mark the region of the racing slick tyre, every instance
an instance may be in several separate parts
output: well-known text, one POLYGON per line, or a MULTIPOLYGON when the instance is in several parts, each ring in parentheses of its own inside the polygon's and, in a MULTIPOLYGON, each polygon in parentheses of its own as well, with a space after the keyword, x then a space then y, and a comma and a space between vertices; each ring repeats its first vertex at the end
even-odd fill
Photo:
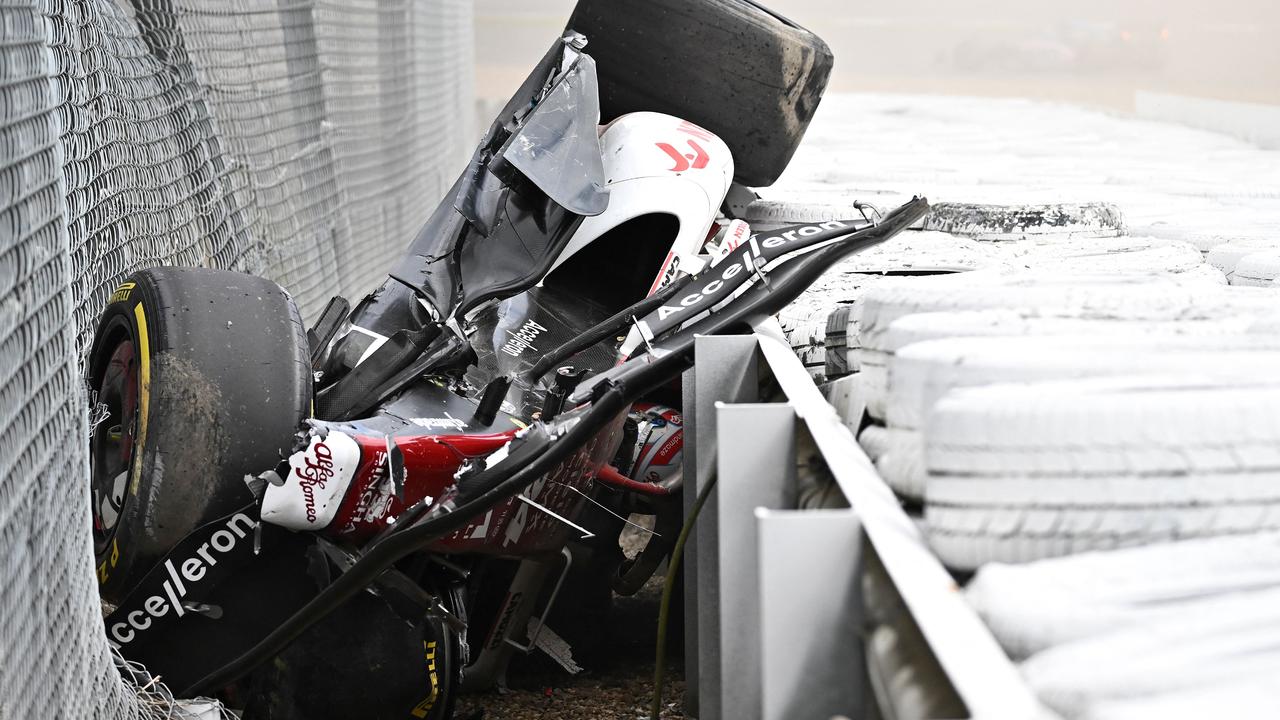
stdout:
POLYGON ((311 390, 308 345, 299 313, 290 295, 269 280, 224 270, 159 267, 136 272, 115 290, 101 316, 86 364, 88 384, 96 399, 91 432, 91 496, 97 574, 103 599, 114 604, 179 540, 195 528, 227 514, 253 500, 242 478, 275 467, 291 448, 299 424, 308 412, 311 390))
MULTIPOLYGON (((271 661, 258 669, 249 680, 243 720, 395 720, 414 718, 422 720, 452 719, 464 663, 458 634, 449 628, 432 606, 433 596, 419 593, 422 597, 397 596, 398 613, 385 598, 368 591, 359 593, 307 631, 271 661)), ((443 594, 441 602, 450 602, 443 594)))
POLYGON ((1273 410, 1280 401, 1280 387, 1268 374, 1260 377, 1128 377, 988 386, 951 391, 936 404, 926 419, 924 437, 927 470, 925 517, 929 542, 945 565, 966 571, 990 562, 1016 562, 1172 540, 1280 530, 1280 421, 1273 410))
POLYGON ((749 0, 579 0, 566 27, 588 37, 586 52, 597 61, 602 123, 635 111, 661 112, 685 119, 718 135, 730 147, 735 163, 736 180, 747 186, 771 185, 788 165, 820 102, 833 64, 833 55, 822 38, 749 0))

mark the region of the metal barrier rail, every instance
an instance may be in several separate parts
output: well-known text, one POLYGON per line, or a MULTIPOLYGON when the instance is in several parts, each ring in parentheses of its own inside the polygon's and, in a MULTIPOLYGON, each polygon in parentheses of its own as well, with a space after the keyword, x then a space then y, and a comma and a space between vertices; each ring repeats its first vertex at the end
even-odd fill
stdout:
POLYGON ((763 718, 895 717, 902 676, 882 666, 885 647, 891 662, 915 663, 909 676, 935 696, 933 705, 907 699, 904 715, 946 707, 945 717, 994 718, 1050 718, 924 541, 921 532, 877 474, 840 414, 823 396, 783 338, 775 320, 767 320, 753 336, 698 338, 695 367, 684 378, 686 505, 716 473, 721 479, 703 511, 685 555, 686 714, 703 720, 763 718), (796 444, 819 454, 849 506, 845 509, 800 510, 796 444), (762 402, 761 387, 774 389, 780 402, 762 402), (895 606, 906 610, 885 625, 895 606), (870 631, 877 622, 890 629, 870 631))

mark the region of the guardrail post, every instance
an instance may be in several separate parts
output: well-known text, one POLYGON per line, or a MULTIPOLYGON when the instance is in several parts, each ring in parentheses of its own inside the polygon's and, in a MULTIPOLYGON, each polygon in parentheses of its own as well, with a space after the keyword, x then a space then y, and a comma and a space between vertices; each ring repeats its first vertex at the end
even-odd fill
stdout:
MULTIPOLYGON (((696 364, 683 377, 683 412, 687 429, 683 460, 685 515, 689 513, 700 488, 711 479, 716 469, 716 402, 755 402, 758 398, 758 356, 756 339, 751 336, 710 336, 696 338, 695 345, 696 364)), ((684 711, 687 718, 721 718, 719 701, 720 687, 719 650, 720 646, 718 558, 716 548, 718 499, 714 492, 704 507, 701 517, 686 545, 683 559, 685 584, 685 671, 686 685, 684 711)))
POLYGON ((853 510, 774 511, 758 507, 755 514, 758 530, 761 663, 760 674, 762 720, 787 720, 798 718, 864 717, 867 709, 862 627, 863 617, 860 584, 863 540, 861 524, 853 510))
POLYGON ((790 508, 795 506, 796 484, 795 438, 796 414, 789 404, 717 404, 717 451, 719 470, 717 519, 720 584, 719 611, 720 717, 741 720, 761 718, 761 674, 762 664, 759 542, 755 514, 756 508, 790 508))

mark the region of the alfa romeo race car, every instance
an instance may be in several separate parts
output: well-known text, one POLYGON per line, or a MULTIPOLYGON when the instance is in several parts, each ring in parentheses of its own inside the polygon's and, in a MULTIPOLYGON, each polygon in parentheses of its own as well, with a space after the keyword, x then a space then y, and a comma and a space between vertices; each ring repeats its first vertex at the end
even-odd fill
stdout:
MULTIPOLYGON (((839 259, 889 238, 918 220, 928 208, 920 198, 882 216, 867 214, 755 233, 724 204, 736 177, 734 152, 718 132, 684 117, 644 110, 613 113, 602 126, 600 76, 583 34, 571 31, 553 45, 495 120, 466 167, 382 285, 354 305, 337 296, 308 329, 286 291, 268 280, 221 270, 161 267, 138 271, 119 286, 103 311, 86 368, 97 403, 90 446, 94 534, 107 637, 125 658, 141 663, 184 697, 215 694, 248 718, 450 717, 458 689, 498 683, 512 654, 533 649, 553 607, 637 590, 668 554, 682 520, 680 374, 692 364, 694 336, 742 332, 787 304, 839 259), (637 558, 625 559, 616 541, 629 516, 651 514, 659 531, 637 558)), ((752 18, 785 22, 748 3, 708 3, 752 18)), ((622 41, 602 32, 606 53, 622 41)), ((575 21, 591 26, 581 5, 575 21)))

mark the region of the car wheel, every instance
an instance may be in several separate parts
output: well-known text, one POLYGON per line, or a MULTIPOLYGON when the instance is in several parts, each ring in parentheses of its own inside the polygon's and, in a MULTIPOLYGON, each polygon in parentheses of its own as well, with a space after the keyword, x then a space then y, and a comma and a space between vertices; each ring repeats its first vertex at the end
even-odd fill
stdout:
POLYGON ((732 150, 737 181, 750 186, 770 186, 786 167, 804 134, 824 92, 833 63, 832 52, 820 37, 748 0, 632 0, 579 0, 567 27, 588 37, 587 51, 597 62, 603 123, 636 110, 662 112, 688 120, 717 134, 732 150))
POLYGON ((293 300, 274 282, 227 270, 152 268, 133 274, 114 292, 100 320, 86 365, 88 385, 95 398, 90 439, 91 498, 97 574, 103 599, 116 604, 173 544, 193 529, 237 509, 252 499, 242 477, 274 467, 290 449, 298 425, 308 412, 311 386, 305 331, 293 300))
MULTIPOLYGON (((254 673, 248 684, 248 701, 242 716, 246 720, 390 720, 394 719, 445 720, 452 717, 464 662, 458 635, 433 611, 430 595, 400 596, 398 611, 384 598, 365 591, 350 599, 254 673)), ((442 593, 439 602, 452 604, 442 593)))

